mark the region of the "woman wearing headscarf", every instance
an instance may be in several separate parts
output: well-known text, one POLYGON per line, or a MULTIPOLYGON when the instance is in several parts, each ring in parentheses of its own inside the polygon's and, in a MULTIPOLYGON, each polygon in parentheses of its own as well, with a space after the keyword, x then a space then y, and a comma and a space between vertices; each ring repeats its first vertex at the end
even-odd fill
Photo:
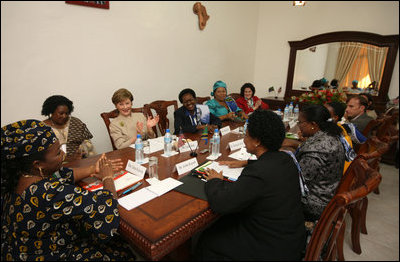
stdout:
POLYGON ((236 101, 237 105, 247 114, 251 113, 259 108, 265 109, 269 109, 269 105, 265 103, 255 95, 255 87, 250 83, 245 83, 241 88, 240 92, 240 96, 236 101))
POLYGON ((51 128, 41 121, 32 119, 20 121, 4 126, 1 130, 1 162, 2 166, 1 187, 1 204, 2 208, 1 219, 2 226, 1 241, 1 260, 31 260, 48 261, 65 260, 69 261, 80 260, 129 260, 134 258, 127 245, 116 235, 120 219, 118 209, 118 204, 113 177, 114 170, 122 168, 121 160, 108 160, 104 155, 94 164, 88 167, 73 169, 63 168, 62 164, 65 154, 60 148, 60 143, 51 128), (87 176, 95 176, 103 181, 103 189, 95 192, 90 192, 74 184, 87 176))
POLYGON ((232 120, 240 118, 241 119, 247 119, 248 117, 243 111, 236 103, 234 99, 227 95, 227 86, 225 82, 221 81, 216 81, 213 87, 213 92, 211 92, 211 95, 214 96, 214 99, 209 100, 205 103, 209 108, 211 113, 218 117, 222 120, 232 120))

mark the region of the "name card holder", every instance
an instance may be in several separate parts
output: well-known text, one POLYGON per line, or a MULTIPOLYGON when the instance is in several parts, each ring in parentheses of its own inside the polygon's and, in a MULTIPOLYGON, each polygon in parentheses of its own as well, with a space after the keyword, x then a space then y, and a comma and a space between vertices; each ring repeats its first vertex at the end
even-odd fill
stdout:
POLYGON ((240 149, 245 147, 244 141, 245 140, 241 139, 239 140, 238 140, 228 143, 229 146, 231 151, 236 151, 234 150, 240 149))
POLYGON ((125 170, 143 179, 146 171, 146 167, 144 167, 137 163, 130 160, 128 160, 127 165, 125 170))
POLYGON ((176 164, 176 169, 178 173, 178 175, 181 175, 197 167, 198 165, 197 159, 196 158, 192 158, 190 159, 180 163, 176 164))
POLYGON ((198 142, 196 141, 190 141, 192 142, 187 142, 179 148, 179 152, 181 153, 193 150, 194 151, 196 150, 198 146, 198 142))
POLYGON ((230 131, 230 126, 226 126, 226 127, 220 129, 221 135, 222 136, 223 136, 230 132, 231 130, 230 131))

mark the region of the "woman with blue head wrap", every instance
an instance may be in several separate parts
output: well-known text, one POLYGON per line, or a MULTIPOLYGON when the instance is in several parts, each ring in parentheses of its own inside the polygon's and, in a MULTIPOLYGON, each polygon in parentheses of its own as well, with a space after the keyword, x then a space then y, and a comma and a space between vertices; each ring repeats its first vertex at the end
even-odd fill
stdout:
POLYGON ((213 92, 211 92, 211 95, 214 96, 214 99, 207 101, 206 104, 209 108, 211 113, 218 117, 222 120, 234 120, 239 118, 242 119, 247 119, 248 117, 243 111, 242 109, 238 107, 235 101, 231 96, 227 96, 227 86, 225 82, 221 81, 216 81, 213 87, 213 92))

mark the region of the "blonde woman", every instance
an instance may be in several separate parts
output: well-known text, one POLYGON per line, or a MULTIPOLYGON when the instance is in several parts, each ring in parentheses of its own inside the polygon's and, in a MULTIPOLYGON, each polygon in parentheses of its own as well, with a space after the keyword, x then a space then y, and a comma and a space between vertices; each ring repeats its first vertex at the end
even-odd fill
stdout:
POLYGON ((159 121, 159 116, 157 115, 153 118, 151 117, 147 118, 141 113, 136 113, 132 112, 132 106, 133 96, 131 92, 124 88, 118 90, 114 93, 112 97, 112 101, 115 106, 119 111, 119 115, 111 121, 109 128, 110 128, 110 133, 116 147, 119 149, 125 148, 136 142, 137 134, 141 134, 143 139, 149 138, 153 138, 156 136, 152 129, 159 121))

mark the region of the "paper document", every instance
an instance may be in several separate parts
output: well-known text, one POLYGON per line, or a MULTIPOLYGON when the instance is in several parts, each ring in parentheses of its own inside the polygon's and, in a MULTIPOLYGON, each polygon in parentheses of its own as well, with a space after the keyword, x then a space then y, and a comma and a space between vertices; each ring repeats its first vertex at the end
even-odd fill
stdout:
POLYGON ((257 158, 256 156, 247 152, 246 148, 241 148, 241 149, 229 155, 229 157, 238 160, 256 160, 257 158))
POLYGON ((154 183, 150 186, 146 187, 146 189, 154 193, 158 196, 160 196, 164 194, 178 186, 182 184, 183 183, 179 181, 170 177, 169 177, 157 183, 154 183))
POLYGON ((119 199, 118 200, 119 204, 126 209, 130 210, 139 206, 149 201, 170 191, 183 183, 175 179, 169 177, 169 178, 160 181, 156 183, 154 183, 150 186, 146 187, 128 195, 119 199))
POLYGON ((130 210, 139 206, 157 197, 158 196, 145 188, 143 188, 128 195, 119 199, 118 200, 119 204, 123 207, 128 210, 130 210))
POLYGON ((223 176, 230 178, 234 179, 232 180, 237 180, 244 168, 230 168, 226 165, 221 165, 217 162, 213 162, 213 163, 207 166, 206 168, 208 168, 216 170, 218 172, 222 171, 223 172, 223 176))
MULTIPOLYGON (((126 171, 119 174, 114 175, 114 179, 115 187, 117 192, 129 186, 134 184, 139 181, 143 179, 126 171)), ((80 181, 84 183, 83 188, 93 192, 94 191, 98 190, 103 189, 103 186, 102 181, 94 177, 88 177, 80 181)))

